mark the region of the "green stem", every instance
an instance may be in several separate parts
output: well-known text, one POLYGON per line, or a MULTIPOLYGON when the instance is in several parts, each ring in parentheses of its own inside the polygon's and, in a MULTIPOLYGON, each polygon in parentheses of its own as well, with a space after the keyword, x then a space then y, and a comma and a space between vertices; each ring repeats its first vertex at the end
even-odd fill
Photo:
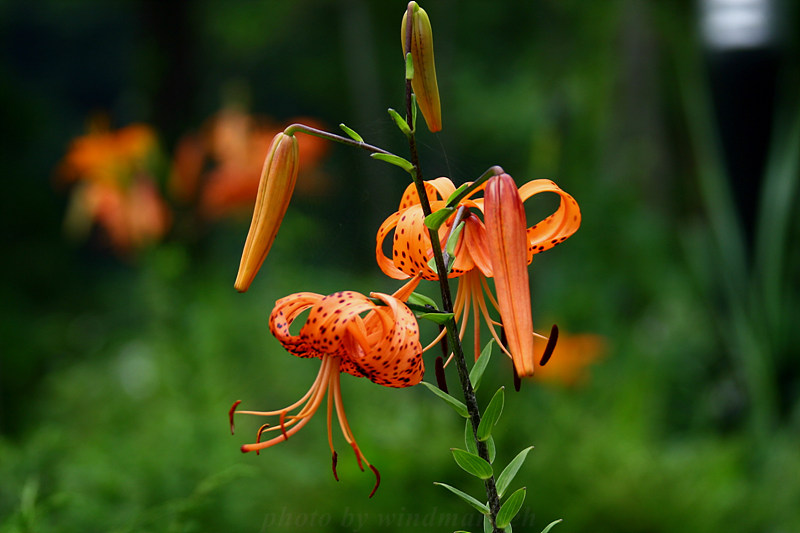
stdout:
MULTIPOLYGON (((488 448, 485 442, 478 440, 477 431, 481 418, 480 411, 475 393, 470 380, 462 345, 456 333, 457 327, 454 317, 446 325, 448 338, 452 347, 458 375, 473 430, 473 436, 480 457, 489 462, 488 448)), ((406 119, 411 132, 408 136, 410 154, 413 167, 412 176, 424 215, 429 216, 432 212, 425 188, 416 144, 413 121, 412 83, 410 79, 406 79, 406 119)), ((441 292, 443 313, 453 313, 453 302, 438 231, 429 229, 429 233, 441 292)), ((494 475, 485 481, 485 488, 490 511, 489 517, 493 533, 503 533, 496 525, 496 518, 500 508, 500 501, 497 491, 494 475)), ((407 15, 406 50, 411 51, 412 9, 410 5, 407 15)))
POLYGON ((342 144, 363 149, 373 153, 378 153, 390 155, 395 155, 390 152, 372 145, 325 131, 321 130, 299 123, 293 123, 284 130, 285 135, 292 135, 296 132, 304 133, 342 144))

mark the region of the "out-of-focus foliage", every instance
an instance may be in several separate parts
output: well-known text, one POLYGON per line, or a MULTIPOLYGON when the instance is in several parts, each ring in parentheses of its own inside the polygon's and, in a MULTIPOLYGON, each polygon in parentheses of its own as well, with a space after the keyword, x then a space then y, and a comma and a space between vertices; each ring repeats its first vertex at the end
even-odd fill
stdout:
MULTIPOLYGON (((0 93, 4 102, 3 282, 0 293, 0 531, 478 531, 472 514, 430 482, 438 480, 469 489, 475 481, 453 467, 448 448, 462 446, 463 428, 425 389, 389 390, 343 376, 344 403, 360 444, 384 478, 375 499, 366 500, 374 478, 341 460, 337 484, 331 474, 322 416, 294 438, 257 456, 238 452, 258 426, 240 420, 236 437, 228 434, 227 410, 236 398, 257 406, 289 403, 314 378, 318 363, 289 356, 269 334, 265 321, 275 300, 295 291, 393 290, 397 284, 379 276, 371 248, 375 231, 406 185, 403 173, 337 146, 321 168, 331 181, 324 195, 306 195, 293 202, 261 275, 245 296, 232 289, 247 219, 174 226, 165 241, 123 261, 93 241, 78 246, 62 235, 68 196, 53 186, 59 162, 95 112, 107 113, 114 129, 145 122, 157 131, 165 154, 174 154, 185 133, 203 131, 205 122, 234 96, 253 113, 279 122, 310 115, 327 124, 347 123, 370 141, 402 154, 403 145, 384 109, 401 103, 403 64, 397 36, 404 5, 390 2, 309 0, 292 2, 4 2, 0 7, 0 93)), ((800 373, 797 330, 774 328, 758 380, 731 348, 735 323, 726 291, 720 288, 734 266, 717 252, 703 193, 715 144, 698 138, 697 123, 713 130, 701 52, 695 40, 696 12, 689 2, 543 0, 523 3, 434 0, 424 5, 435 31, 444 131, 419 133, 426 176, 447 175, 460 184, 498 163, 519 180, 553 178, 581 204, 584 224, 568 244, 532 263, 534 325, 556 322, 566 331, 603 335, 606 356, 592 363, 576 387, 532 380, 506 396, 505 419, 493 432, 507 463, 518 449, 536 445, 516 480, 529 489, 516 529, 538 531, 555 518, 566 519, 557 528, 574 532, 788 532, 800 530, 800 373), (754 390, 769 399, 754 410, 754 390)), ((796 203, 789 210, 780 302, 796 301, 800 216, 796 203)), ((797 39, 788 33, 776 111, 780 118, 797 116, 797 39)), ((783 149, 785 180, 798 180, 790 128, 777 123, 772 146, 783 149)), ((479 394, 511 383, 511 363, 495 353, 479 394)), ((783 323, 796 323, 799 306, 779 307, 783 323)), ((750 320, 759 341, 762 322, 750 320)))

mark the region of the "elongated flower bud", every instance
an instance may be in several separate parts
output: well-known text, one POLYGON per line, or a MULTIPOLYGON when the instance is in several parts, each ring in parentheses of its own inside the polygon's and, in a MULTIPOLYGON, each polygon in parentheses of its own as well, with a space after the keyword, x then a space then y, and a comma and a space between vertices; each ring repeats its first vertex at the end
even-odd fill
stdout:
POLYGON ((298 146, 296 137, 281 132, 274 137, 263 167, 257 194, 253 216, 244 247, 234 288, 240 292, 246 292, 267 255, 275 238, 291 198, 298 173, 298 146))
POLYGON ((484 213, 489 255, 491 259, 499 309, 516 372, 521 377, 531 376, 534 370, 533 332, 529 282, 527 268, 528 243, 524 207, 513 178, 506 174, 502 174, 489 179, 486 186, 484 199, 484 213))
POLYGON ((431 132, 439 132, 442 128, 441 107, 435 68, 433 44, 431 24, 427 13, 412 0, 409 4, 402 21, 401 37, 404 57, 409 51, 407 47, 409 10, 411 14, 411 51, 414 73, 412 80, 412 88, 417 98, 417 102, 428 127, 431 132))

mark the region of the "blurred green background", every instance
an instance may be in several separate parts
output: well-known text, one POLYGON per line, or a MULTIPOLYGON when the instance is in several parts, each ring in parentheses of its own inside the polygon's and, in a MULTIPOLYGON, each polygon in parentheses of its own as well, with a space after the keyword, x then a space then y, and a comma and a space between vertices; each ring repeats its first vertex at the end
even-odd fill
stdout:
MULTIPOLYGON (((322 197, 299 197, 292 203, 272 252, 250 291, 240 296, 232 287, 249 217, 227 218, 184 231, 175 226, 163 241, 122 260, 93 239, 76 244, 63 236, 68 191, 54 185, 55 169, 92 114, 104 111, 115 128, 142 121, 156 129, 167 159, 184 132, 195 130, 221 107, 232 89, 247 95, 249 111, 283 121, 299 115, 313 117, 332 128, 344 121, 372 142, 404 155, 404 143, 384 109, 403 107, 402 60, 398 35, 404 4, 377 0, 180 2, 0 1, 0 93, 3 103, 3 268, 0 364, 0 532, 94 531, 480 531, 474 512, 431 482, 451 483, 478 495, 483 489, 453 464, 448 448, 463 446, 462 422, 422 387, 393 391, 345 375, 342 388, 351 425, 366 456, 382 471, 382 486, 371 501, 372 475, 359 472, 340 439, 339 484, 332 477, 322 415, 291 440, 258 455, 239 453, 239 445, 252 441, 260 421, 241 417, 235 437, 228 434, 227 409, 237 398, 253 409, 275 409, 297 400, 313 382, 318 363, 289 356, 270 335, 265 321, 275 299, 297 291, 395 290, 397 283, 382 276, 374 263, 374 233, 406 185, 404 173, 344 147, 333 147, 320 166, 334 186, 322 197)), ((529 488, 515 531, 538 531, 555 518, 565 518, 556 531, 604 533, 707 532, 800 532, 800 341, 798 169, 798 9, 793 2, 774 2, 782 38, 745 48, 708 50, 697 32, 703 7, 689 2, 542 0, 522 3, 433 0, 423 4, 433 23, 445 130, 435 135, 420 131, 423 168, 428 177, 448 175, 458 184, 499 163, 519 181, 550 177, 578 200, 584 225, 567 244, 535 258, 531 269, 535 324, 605 336, 609 349, 578 388, 529 382, 508 399, 497 433, 498 461, 507 462, 524 446, 537 446, 514 484, 529 488)), ((484 405, 493 389, 511 383, 511 363, 496 356, 481 392, 484 405)))

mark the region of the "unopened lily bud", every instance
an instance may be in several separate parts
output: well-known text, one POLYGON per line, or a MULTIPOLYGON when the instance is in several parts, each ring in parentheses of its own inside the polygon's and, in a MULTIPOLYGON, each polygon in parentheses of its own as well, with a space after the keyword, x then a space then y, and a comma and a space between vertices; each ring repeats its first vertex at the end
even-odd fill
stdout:
POLYGON ((413 65, 412 87, 417 99, 420 110, 430 131, 437 132, 442 129, 441 106, 435 69, 433 43, 431 23, 427 14, 416 2, 411 1, 403 17, 401 36, 404 57, 408 52, 409 13, 411 14, 410 29, 411 45, 410 49, 413 65))
POLYGON ((298 145, 296 137, 281 132, 274 137, 263 167, 257 194, 253 216, 244 247, 236 280, 234 286, 237 291, 245 292, 249 287, 267 255, 275 238, 290 201, 298 173, 298 145))
POLYGON ((498 306, 516 373, 521 377, 531 376, 534 371, 534 355, 532 318, 528 272, 528 241, 526 227, 526 217, 523 203, 513 178, 506 174, 500 174, 488 179, 484 195, 484 212, 488 249, 493 271, 498 306))

